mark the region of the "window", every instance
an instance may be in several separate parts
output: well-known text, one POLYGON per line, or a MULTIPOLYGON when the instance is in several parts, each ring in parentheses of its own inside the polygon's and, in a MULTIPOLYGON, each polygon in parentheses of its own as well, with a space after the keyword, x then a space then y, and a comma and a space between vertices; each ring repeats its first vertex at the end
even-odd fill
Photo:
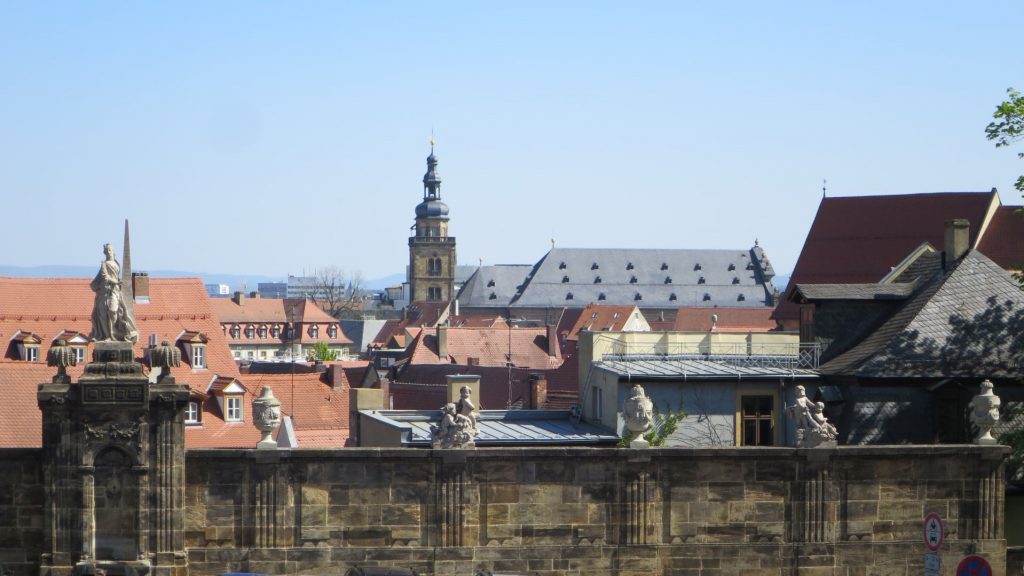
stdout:
POLYGON ((596 261, 592 263, 591 270, 595 270, 599 269, 599 265, 596 261))
POLYGON ((248 339, 251 339, 255 337, 255 327, 251 325, 248 325, 245 332, 248 339))
POLYGON ((568 292, 565 297, 566 300, 573 300, 574 296, 572 292, 568 292))
POLYGON ((488 298, 490 300, 496 300, 497 298, 497 297, 495 292, 491 292, 488 298))
POLYGON ((333 325, 329 325, 327 329, 329 339, 330 338, 336 338, 338 329, 337 326, 333 325))
POLYGON ((634 275, 633 277, 632 275, 629 281, 632 284, 634 284, 638 282, 638 280, 636 276, 634 275))
POLYGON ((430 258, 427 263, 428 265, 428 275, 433 276, 438 276, 442 275, 442 262, 440 258, 430 258))
POLYGON ((236 339, 240 338, 241 332, 241 328, 237 325, 233 325, 230 331, 231 335, 232 338, 236 339))
POLYGON ((248 358, 249 360, 253 360, 255 357, 255 352, 251 350, 250 349, 247 353, 248 358))
POLYGON ((668 269, 668 264, 664 262, 661 265, 661 270, 663 271, 668 269))
POLYGON ((239 422, 243 420, 242 409, 242 396, 225 396, 226 414, 225 421, 232 422, 239 422))
POLYGON ((237 360, 241 358, 241 352, 237 350, 234 350, 233 353, 233 358, 237 360))
POLYGON ((192 368, 206 368, 205 357, 205 345, 192 344, 192 368))
POLYGON ((730 263, 728 267, 728 271, 733 271, 737 268, 736 267, 734 263, 730 263))
POLYGON ((427 299, 432 301, 436 301, 441 300, 441 288, 436 286, 429 286, 427 293, 427 299))
POLYGON ((642 300, 642 296, 641 293, 637 292, 634 297, 634 301, 638 301, 642 300))
POLYGON ((30 362, 38 361, 39 353, 39 348, 35 346, 25 346, 26 360, 30 362))
POLYGON ((669 297, 670 302, 671 301, 675 301, 677 300, 677 296, 675 293, 671 293, 669 297))
POLYGON ((598 299, 599 301, 603 301, 606 300, 606 296, 603 292, 598 294, 598 299))
POLYGON ((308 329, 308 333, 311 338, 318 338, 319 336, 319 329, 318 325, 311 325, 308 329))
POLYGON ((664 279, 664 284, 670 284, 672 283, 672 279, 671 276, 666 276, 665 281, 664 279))
POLYGON ((602 279, 601 276, 596 276, 594 279, 594 283, 597 284, 602 283, 602 279))
POLYGON ((261 325, 258 330, 259 338, 263 339, 267 338, 268 330, 266 326, 265 325, 261 325))
POLYGON ((592 416, 596 419, 601 419, 603 415, 602 389, 596 386, 592 387, 591 402, 592 402, 591 409, 592 416))
POLYGON ((185 424, 196 424, 200 423, 200 415, 199 406, 198 402, 190 401, 185 413, 185 424))
POLYGON ((281 329, 279 325, 274 325, 271 329, 271 337, 275 338, 279 338, 280 337, 281 329))
POLYGON ((76 361, 76 363, 80 364, 84 362, 86 357, 86 353, 87 349, 83 346, 77 346, 73 348, 74 352, 76 361))
POLYGON ((740 446, 774 446, 774 399, 772 395, 750 395, 741 397, 740 432, 740 446))
POLYGON ((267 357, 267 351, 265 350, 261 350, 260 353, 260 358, 265 360, 267 357))
POLYGON ((740 280, 739 278, 734 276, 732 283, 734 285, 740 284, 740 280))
POLYGON ((705 277, 701 276, 700 276, 697 283, 700 284, 705 284, 706 282, 706 281, 705 277))
POLYGON ((492 279, 488 281, 487 286, 488 287, 494 287, 495 285, 495 281, 492 279))
POLYGON ((631 270, 634 269, 634 265, 630 262, 628 262, 626 268, 627 270, 631 270))
POLYGON ((562 277, 562 283, 568 283, 570 282, 570 278, 566 275, 562 277))

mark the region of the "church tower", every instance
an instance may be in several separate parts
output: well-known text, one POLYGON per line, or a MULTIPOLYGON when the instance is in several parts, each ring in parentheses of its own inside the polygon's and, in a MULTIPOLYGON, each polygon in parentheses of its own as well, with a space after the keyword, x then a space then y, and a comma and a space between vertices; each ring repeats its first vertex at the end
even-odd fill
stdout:
POLYGON ((456 257, 456 239, 448 235, 449 208, 440 199, 441 180, 437 171, 437 159, 434 154, 434 143, 432 138, 431 143, 431 152, 427 159, 427 171, 423 178, 423 201, 416 206, 414 233, 409 239, 410 257, 408 276, 410 291, 410 301, 427 301, 444 302, 451 301, 455 296, 454 292, 456 257))

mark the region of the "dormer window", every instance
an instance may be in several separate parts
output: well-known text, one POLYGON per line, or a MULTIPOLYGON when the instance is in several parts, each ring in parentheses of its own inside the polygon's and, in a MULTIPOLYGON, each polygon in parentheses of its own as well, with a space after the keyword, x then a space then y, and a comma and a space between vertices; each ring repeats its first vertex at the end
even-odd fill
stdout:
POLYGON ((735 264, 731 263, 730 263, 728 267, 728 271, 734 271, 736 268, 735 264))
POLYGON ((281 333, 281 329, 280 325, 274 325, 271 329, 271 337, 274 338, 279 338, 281 333))
POLYGON ((330 338, 337 338, 338 333, 337 329, 338 330, 336 325, 329 325, 327 329, 329 339, 330 338))
POLYGON ((603 301, 606 300, 606 296, 603 292, 598 294, 598 299, 599 301, 603 301))
POLYGON ((700 276, 697 283, 700 284, 705 284, 706 282, 705 277, 701 276, 700 276))
POLYGON ((258 330, 259 338, 263 339, 267 338, 268 333, 268 329, 266 325, 261 325, 258 330))
POLYGON ((626 270, 630 270, 634 269, 634 264, 633 266, 632 262, 628 262, 626 266, 626 270))
POLYGON ((565 262, 563 260, 561 263, 560 261, 559 268, 560 270, 564 270, 567 266, 565 262))
POLYGON ((634 284, 638 281, 636 276, 631 276, 630 280, 628 281, 632 284, 634 284))
POLYGON ((25 347, 25 360, 29 362, 34 362, 38 361, 40 349, 38 345, 35 346, 27 345, 25 347))
POLYGON ((663 262, 660 269, 663 271, 667 270, 668 269, 668 265, 667 263, 663 262))
POLYGON ((702 269, 702 267, 700 263, 699 262, 695 264, 693 269, 694 271, 698 271, 702 269))
POLYGON ((634 301, 638 301, 642 300, 642 296, 641 293, 637 292, 634 297, 634 301))
POLYGON ((242 422, 244 417, 243 406, 243 402, 245 390, 236 380, 230 377, 217 377, 210 385, 206 393, 215 397, 221 409, 225 422, 242 422))
POLYGON ((599 284, 603 281, 602 280, 601 276, 596 276, 594 279, 594 284, 599 284))
POLYGON ((319 329, 318 325, 313 324, 315 325, 311 325, 308 329, 308 333, 311 338, 318 338, 319 334, 319 329))
POLYGON ((573 300, 574 296, 572 292, 568 292, 565 297, 566 300, 573 300))
POLYGON ((495 292, 491 292, 488 298, 490 300, 496 300, 497 298, 497 297, 495 292))
POLYGON ((711 299, 711 295, 708 293, 704 293, 703 297, 703 301, 710 301, 711 299))
POLYGON ((562 283, 569 283, 570 280, 568 276, 567 275, 562 277, 562 283))
POLYGON ((242 401, 242 395, 233 395, 229 396, 225 396, 225 422, 239 422, 243 421, 242 401))
POLYGON ((40 352, 41 338, 33 333, 19 330, 12 339, 16 343, 19 356, 22 360, 30 362, 35 362, 39 360, 40 352))
POLYGON ((664 280, 664 284, 670 284, 672 283, 672 279, 671 276, 666 276, 664 280))
POLYGON ((669 297, 669 301, 675 301, 677 300, 677 296, 675 293, 671 293, 669 297))
POLYGON ((245 332, 246 334, 246 338, 251 339, 255 338, 255 327, 252 325, 248 325, 245 332))
POLYGON ((487 286, 488 287, 494 287, 495 285, 495 281, 492 279, 488 281, 487 286))
POLYGON ((87 351, 87 347, 83 346, 73 346, 72 349, 74 352, 77 365, 85 362, 87 351))
POLYGON ((753 270, 754 268, 753 262, 748 262, 746 266, 746 270, 753 270))
POLYGON ((239 339, 241 335, 241 330, 239 326, 237 325, 233 325, 230 330, 231 337, 234 339, 239 339))
POLYGON ((206 368, 206 347, 204 344, 192 345, 192 368, 206 368))
POLYGON ((732 284, 735 285, 740 284, 740 280, 738 277, 734 277, 732 281, 732 284))
POLYGON ((599 269, 599 265, 596 261, 592 263, 591 270, 595 270, 599 269))
MULTIPOLYGON (((206 345, 208 341, 207 337, 200 332, 186 331, 179 336, 178 341, 184 349, 186 359, 191 365, 193 369, 203 369, 207 368, 206 357, 206 345)), ((237 329, 237 324, 233 329, 237 329)))
POLYGON ((737 301, 741 301, 739 302, 745 301, 745 297, 742 293, 737 296, 737 301))

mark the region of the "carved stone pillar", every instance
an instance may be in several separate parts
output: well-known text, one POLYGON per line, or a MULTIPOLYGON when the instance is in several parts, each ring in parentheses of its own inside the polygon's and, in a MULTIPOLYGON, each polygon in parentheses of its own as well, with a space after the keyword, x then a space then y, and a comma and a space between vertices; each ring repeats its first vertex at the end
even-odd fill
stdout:
POLYGON ((81 473, 82 491, 81 516, 82 544, 81 554, 79 560, 81 562, 88 562, 95 558, 95 515, 94 502, 95 498, 94 467, 90 466, 83 466, 79 468, 81 473))

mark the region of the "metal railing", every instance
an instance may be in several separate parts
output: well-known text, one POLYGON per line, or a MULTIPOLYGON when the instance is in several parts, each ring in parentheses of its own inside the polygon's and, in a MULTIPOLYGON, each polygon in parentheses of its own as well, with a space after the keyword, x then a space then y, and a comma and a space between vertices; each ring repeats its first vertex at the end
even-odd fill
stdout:
POLYGON ((657 360, 699 360, 746 366, 813 369, 819 366, 821 351, 820 344, 756 342, 749 343, 739 342, 722 343, 692 342, 662 343, 626 343, 614 340, 610 350, 601 355, 601 360, 616 361, 657 360))

